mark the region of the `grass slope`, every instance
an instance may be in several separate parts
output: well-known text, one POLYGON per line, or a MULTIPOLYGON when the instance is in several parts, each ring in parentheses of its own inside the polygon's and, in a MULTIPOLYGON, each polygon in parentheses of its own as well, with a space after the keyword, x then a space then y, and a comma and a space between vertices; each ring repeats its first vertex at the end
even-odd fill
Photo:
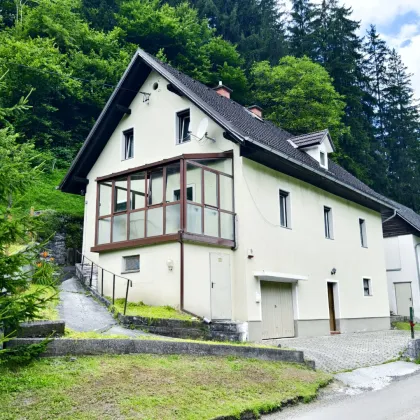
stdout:
POLYGON ((281 403, 295 399, 310 401, 316 394, 317 389, 329 382, 330 376, 324 373, 312 371, 300 366, 277 362, 269 362, 246 359, 184 356, 126 355, 120 356, 80 357, 72 362, 68 358, 42 359, 24 367, 9 368, 0 366, 0 419, 22 418, 29 419, 76 419, 80 420, 97 419, 172 419, 195 420, 212 419, 219 416, 237 416, 244 411, 265 412, 281 407, 281 403))
MULTIPOLYGON (((132 316, 136 316, 150 318, 155 318, 172 319, 183 320, 188 321, 192 319, 192 316, 181 312, 169 306, 152 306, 146 305, 142 302, 135 303, 133 302, 127 302, 127 311, 126 315, 132 316)), ((115 304, 114 305, 118 312, 122 314, 124 313, 124 306, 125 298, 120 298, 115 300, 115 304)), ((111 302, 112 298, 107 296, 106 299, 111 302)))
POLYGON ((32 185, 25 195, 20 198, 16 203, 16 206, 19 207, 19 213, 28 213, 32 206, 35 211, 40 210, 55 210, 55 211, 78 216, 83 216, 84 206, 84 201, 83 197, 71 194, 64 193, 56 189, 64 177, 67 171, 65 170, 55 170, 51 173, 44 173, 41 178, 32 185))

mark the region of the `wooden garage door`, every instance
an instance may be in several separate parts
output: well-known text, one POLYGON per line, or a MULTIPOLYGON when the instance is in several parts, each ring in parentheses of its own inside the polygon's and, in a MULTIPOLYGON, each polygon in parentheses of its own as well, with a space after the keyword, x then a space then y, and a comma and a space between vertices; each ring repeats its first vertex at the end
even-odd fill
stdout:
POLYGON ((262 338, 265 339, 273 338, 294 337, 294 321, 293 310, 292 287, 291 283, 261 282, 262 323, 262 338))

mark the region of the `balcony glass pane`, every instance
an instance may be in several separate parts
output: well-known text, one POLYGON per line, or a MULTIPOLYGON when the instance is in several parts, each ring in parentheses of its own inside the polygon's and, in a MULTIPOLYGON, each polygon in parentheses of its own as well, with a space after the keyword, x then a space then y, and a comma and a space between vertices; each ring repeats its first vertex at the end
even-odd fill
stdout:
POLYGON ((234 216, 230 214, 221 212, 220 214, 221 222, 221 237, 224 239, 234 240, 234 216))
POLYGON ((110 243, 111 222, 111 218, 107 218, 103 219, 98 220, 98 239, 97 243, 99 244, 103 244, 110 243))
POLYGON ((135 174, 131 176, 130 187, 131 204, 130 206, 131 210, 143 208, 145 207, 145 172, 140 172, 142 173, 135 174))
POLYGON ((148 237, 163 235, 163 207, 157 207, 159 208, 149 209, 147 212, 147 230, 146 232, 148 237))
POLYGON ((180 207, 179 203, 174 205, 166 206, 166 234, 170 234, 177 233, 180 229, 180 207))
POLYGON ((113 242, 116 242, 123 241, 127 240, 127 216, 128 215, 124 214, 122 215, 114 216, 113 221, 113 242))
POLYGON ((220 186, 220 208, 224 210, 233 211, 233 179, 222 175, 221 174, 219 178, 220 186))
POLYGON ((140 212, 130 213, 130 227, 129 231, 130 239, 135 239, 144 238, 144 228, 145 224, 144 220, 145 216, 145 211, 138 211, 140 212))
POLYGON ((217 237, 219 236, 218 227, 219 226, 218 221, 218 211, 214 209, 209 208, 205 208, 204 211, 204 234, 208 236, 217 237))
POLYGON ((104 183, 100 184, 99 199, 99 216, 103 216, 111 214, 111 203, 112 185, 112 181, 111 181, 104 183))
POLYGON ((152 172, 150 174, 148 185, 148 205, 150 206, 162 203, 163 197, 163 169, 159 169, 152 172))
POLYGON ((230 158, 215 158, 211 159, 195 159, 196 162, 213 169, 227 174, 232 176, 232 159, 230 158))
POLYGON ((166 202, 172 202, 180 200, 180 165, 181 164, 177 163, 172 165, 167 166, 166 171, 166 202))
POLYGON ((198 234, 202 234, 202 209, 200 206, 196 206, 191 204, 187 204, 187 232, 192 233, 198 234))
POLYGON ((202 169, 198 167, 189 164, 187 165, 186 184, 187 184, 186 189, 186 196, 189 201, 193 201, 198 203, 202 203, 202 169), (192 198, 192 200, 188 199, 192 198))
POLYGON ((128 210, 127 209, 127 178, 122 178, 124 179, 119 179, 115 181, 114 204, 114 212, 119 212, 128 210))
POLYGON ((218 206, 217 199, 217 176, 214 172, 204 171, 204 184, 205 200, 205 204, 208 205, 216 207, 218 206))

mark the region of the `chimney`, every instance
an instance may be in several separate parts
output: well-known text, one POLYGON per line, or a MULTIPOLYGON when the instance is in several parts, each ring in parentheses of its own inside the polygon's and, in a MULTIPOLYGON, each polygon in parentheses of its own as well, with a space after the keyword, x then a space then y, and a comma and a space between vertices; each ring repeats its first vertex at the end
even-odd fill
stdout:
POLYGON ((219 95, 227 98, 230 99, 230 95, 232 92, 232 90, 223 84, 222 81, 219 81, 219 85, 214 88, 213 88, 219 95))
POLYGON ((247 109, 255 115, 260 118, 262 118, 262 108, 257 105, 251 105, 253 106, 249 106, 247 109))

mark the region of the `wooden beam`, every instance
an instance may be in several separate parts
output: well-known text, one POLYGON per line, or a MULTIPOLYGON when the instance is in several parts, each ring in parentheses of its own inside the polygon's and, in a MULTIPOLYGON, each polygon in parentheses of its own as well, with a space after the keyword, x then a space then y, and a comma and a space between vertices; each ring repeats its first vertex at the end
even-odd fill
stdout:
POLYGON ((122 105, 118 104, 116 104, 116 109, 124 113, 125 114, 130 115, 131 113, 131 109, 122 105))

